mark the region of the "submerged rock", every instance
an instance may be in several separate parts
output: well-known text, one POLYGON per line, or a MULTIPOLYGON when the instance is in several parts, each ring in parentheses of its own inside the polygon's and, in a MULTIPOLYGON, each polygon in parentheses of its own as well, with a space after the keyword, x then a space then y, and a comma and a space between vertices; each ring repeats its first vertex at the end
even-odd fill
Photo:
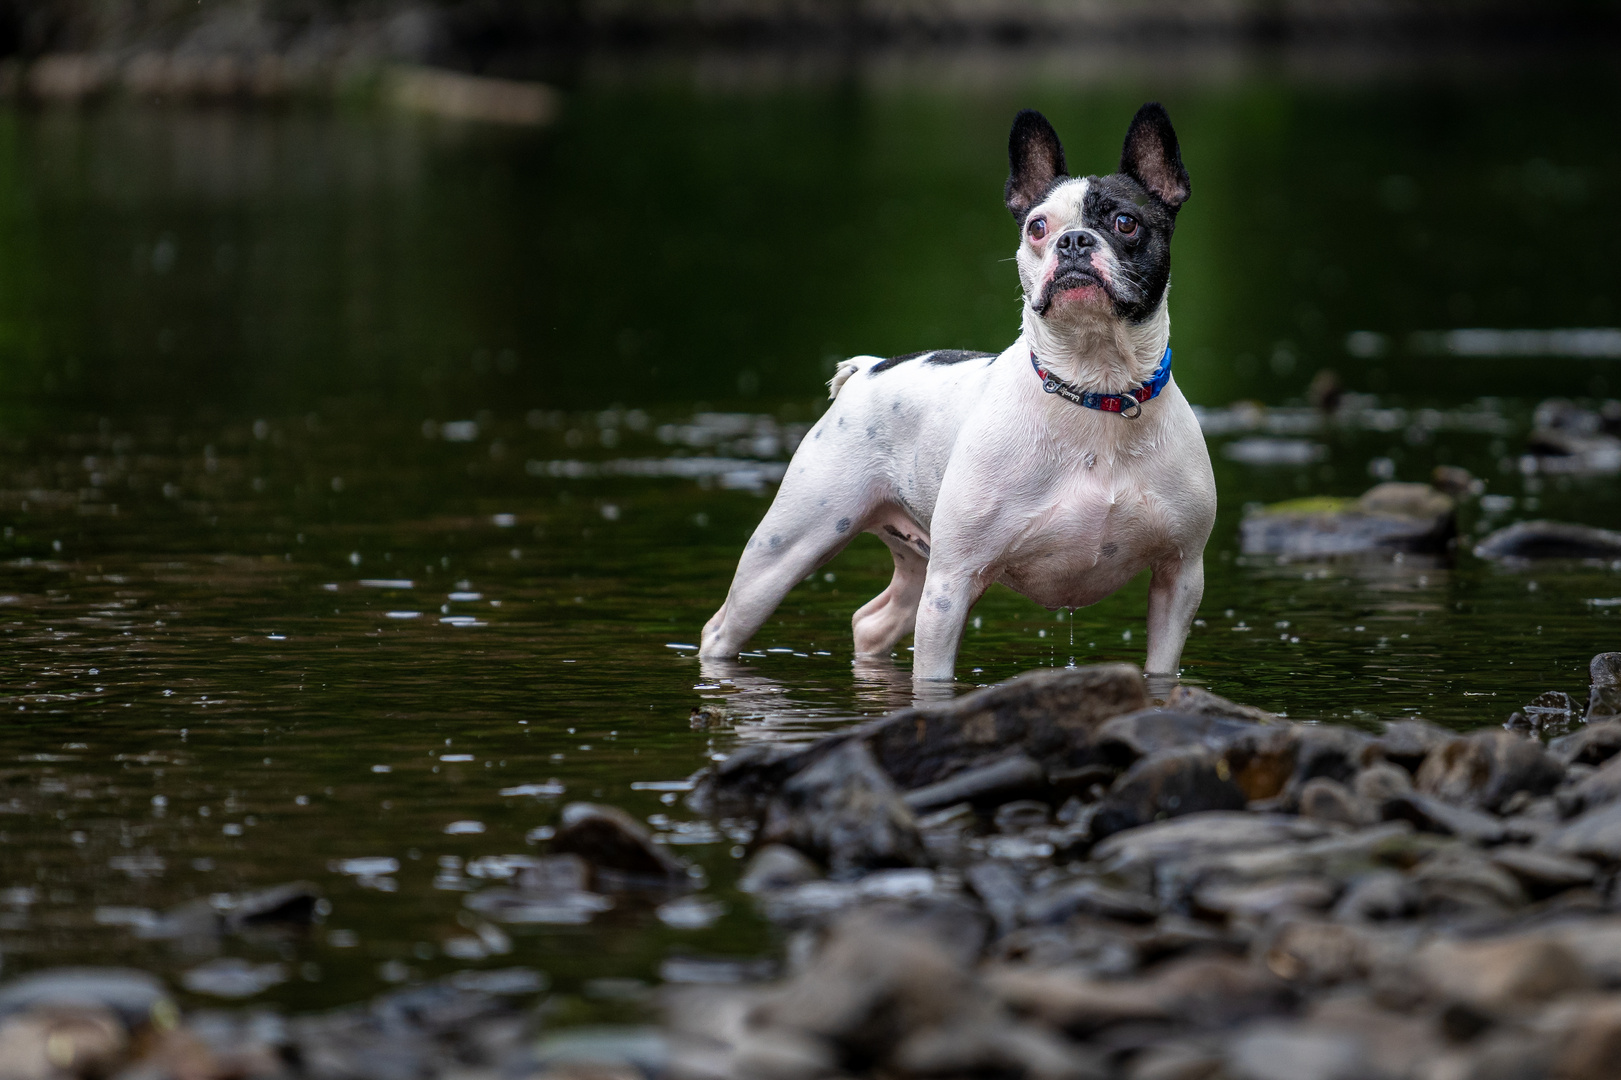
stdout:
POLYGON ((1456 534, 1455 505, 1453 499, 1427 485, 1389 482, 1374 487, 1357 499, 1319 497, 1272 504, 1245 518, 1241 525, 1241 548, 1244 554, 1312 558, 1382 552, 1442 553, 1448 550, 1456 534))
POLYGON ((630 886, 666 886, 685 879, 685 866, 654 843, 647 829, 627 813, 615 807, 585 803, 573 803, 564 807, 560 825, 551 844, 553 852, 578 855, 590 865, 597 888, 607 890, 630 886))
POLYGON ((1477 558, 1493 560, 1577 559, 1613 559, 1621 556, 1621 533, 1579 524, 1538 520, 1514 524, 1487 535, 1472 550, 1477 558))
POLYGON ((1590 662, 1590 692, 1585 715, 1588 722, 1621 715, 1621 652, 1607 652, 1595 655, 1590 662))

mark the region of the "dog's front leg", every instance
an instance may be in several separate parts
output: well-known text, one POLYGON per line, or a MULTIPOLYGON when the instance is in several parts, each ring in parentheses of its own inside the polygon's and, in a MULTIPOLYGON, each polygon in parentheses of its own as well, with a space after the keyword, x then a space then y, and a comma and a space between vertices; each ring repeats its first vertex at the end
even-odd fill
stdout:
POLYGON ((931 556, 916 620, 913 676, 915 681, 951 680, 954 676, 954 666, 968 612, 983 594, 989 583, 987 577, 971 568, 943 557, 937 546, 931 556))
POLYGON ((1148 604, 1147 673, 1177 675, 1180 657, 1203 593, 1204 579, 1202 552, 1189 559, 1179 557, 1153 567, 1148 604))

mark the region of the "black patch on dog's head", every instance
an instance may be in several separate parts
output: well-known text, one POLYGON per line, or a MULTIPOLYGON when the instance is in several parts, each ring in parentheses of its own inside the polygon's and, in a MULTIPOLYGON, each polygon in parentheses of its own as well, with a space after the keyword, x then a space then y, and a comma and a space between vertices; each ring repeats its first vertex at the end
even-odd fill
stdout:
POLYGON ((1170 244, 1176 221, 1176 211, 1142 187, 1138 181, 1119 173, 1107 176, 1092 178, 1082 208, 1082 223, 1111 247, 1123 272, 1108 288, 1117 314, 1130 322, 1142 322, 1158 308, 1170 280, 1170 244), (1135 236, 1123 237, 1115 226, 1121 214, 1129 215, 1137 224, 1135 236))
POLYGON ((1009 157, 1010 173, 1004 188, 1005 203, 1016 220, 1022 225, 1031 208, 1040 203, 1056 183, 1067 177, 1067 168, 1061 144, 1055 131, 1043 115, 1027 108, 1016 115, 1009 137, 1009 157))
POLYGON ((1165 109, 1158 102, 1148 102, 1138 110, 1128 131, 1122 151, 1120 172, 1134 180, 1174 212, 1187 200, 1191 193, 1190 180, 1181 160, 1178 140, 1165 109))

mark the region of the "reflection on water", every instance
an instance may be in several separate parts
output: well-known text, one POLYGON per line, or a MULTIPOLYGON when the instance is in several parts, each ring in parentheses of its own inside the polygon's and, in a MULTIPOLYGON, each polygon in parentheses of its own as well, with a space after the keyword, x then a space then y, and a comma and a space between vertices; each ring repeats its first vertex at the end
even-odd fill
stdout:
MULTIPOLYGON (((694 821, 680 801, 692 771, 747 740, 797 739, 911 703, 909 658, 853 663, 848 616, 889 580, 889 554, 867 537, 798 588, 737 663, 699 664, 688 646, 723 595, 737 555, 822 397, 831 357, 942 346, 1002 347, 1016 330, 1011 231, 999 199, 1006 120, 1020 104, 1047 108, 1080 167, 1105 168, 1143 88, 935 90, 888 86, 737 94, 626 88, 579 91, 554 130, 512 134, 341 113, 96 112, 0 115, 0 633, 7 736, 0 748, 0 948, 9 971, 87 960, 148 965, 193 995, 306 1009, 355 1000, 391 983, 462 969, 559 989, 564 1018, 626 1016, 645 981, 744 968, 775 945, 730 884, 746 838, 733 823, 694 821), (692 866, 692 897, 596 897, 541 859, 562 805, 577 799, 624 805, 692 866), (293 882, 318 923, 308 934, 258 932, 239 916, 293 882)), ((1412 714, 1459 726, 1499 723, 1541 690, 1580 691, 1589 655, 1610 646, 1621 581, 1605 563, 1498 567, 1475 560, 1303 563, 1241 557, 1236 532, 1246 505, 1311 494, 1354 495, 1380 479, 1423 480, 1438 463, 1466 467, 1484 484, 1461 508, 1462 548, 1490 529, 1533 516, 1621 526, 1613 478, 1547 467, 1550 431, 1596 438, 1532 408, 1545 397, 1601 398, 1621 388, 1602 356, 1525 360, 1421 347, 1435 328, 1612 326, 1615 151, 1575 130, 1570 95, 1614 111, 1611 89, 1554 82, 1313 89, 1240 79, 1167 91, 1198 191, 1178 230, 1175 312, 1178 372, 1212 444, 1222 504, 1184 677, 1270 710, 1358 722, 1412 714), (1328 367, 1343 388, 1332 416, 1306 403, 1307 386, 1328 367), (1588 243, 1534 225, 1540 213, 1581 214, 1588 243), (1503 273, 1502 228, 1512 223, 1518 273, 1503 273)), ((1042 665, 1142 659, 1145 584, 1140 581, 1091 610, 1050 613, 997 589, 974 612, 959 669, 967 687, 1042 665)))

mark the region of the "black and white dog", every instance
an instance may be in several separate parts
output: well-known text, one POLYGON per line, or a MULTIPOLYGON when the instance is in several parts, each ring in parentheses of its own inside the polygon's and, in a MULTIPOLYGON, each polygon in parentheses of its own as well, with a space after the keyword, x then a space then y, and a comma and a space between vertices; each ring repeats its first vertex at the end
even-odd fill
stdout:
POLYGON ((1172 233, 1191 186, 1164 108, 1150 102, 1132 120, 1116 175, 1070 177, 1056 132, 1039 112, 1021 111, 1011 128, 1005 202, 1021 229, 1017 263, 1024 296, 1021 336, 1000 355, 941 350, 891 358, 857 357, 841 364, 830 384, 833 403, 799 446, 775 499, 744 550, 726 601, 702 631, 701 657, 733 659, 791 589, 865 530, 889 546, 896 566, 891 584, 852 616, 856 654, 886 656, 905 634, 915 632, 914 679, 951 679, 966 615, 988 587, 998 581, 1050 608, 1090 606, 1149 568, 1147 671, 1174 674, 1203 590, 1203 553, 1217 509, 1214 476, 1197 419, 1170 375, 1168 292, 1172 233))

